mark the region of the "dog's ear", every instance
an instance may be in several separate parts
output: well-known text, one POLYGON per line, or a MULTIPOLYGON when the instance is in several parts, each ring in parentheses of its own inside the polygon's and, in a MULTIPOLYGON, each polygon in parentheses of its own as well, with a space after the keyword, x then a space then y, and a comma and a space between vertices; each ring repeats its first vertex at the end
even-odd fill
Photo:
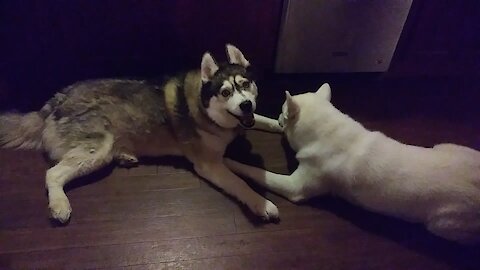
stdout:
POLYGON ((226 48, 227 54, 229 61, 229 63, 233 64, 237 64, 242 66, 246 68, 251 65, 250 64, 249 61, 245 58, 243 54, 239 49, 234 46, 230 44, 226 44, 226 48))
POLYGON ((324 83, 316 92, 316 94, 320 96, 320 97, 329 101, 331 100, 331 88, 329 84, 328 83, 324 83))
POLYGON ((203 55, 201 65, 201 78, 203 82, 207 82, 211 80, 211 79, 215 73, 219 68, 211 54, 207 52, 203 55))
POLYGON ((287 117, 290 119, 294 118, 298 113, 299 111, 299 107, 296 101, 294 101, 292 96, 290 95, 289 91, 285 91, 286 96, 287 110, 287 117))

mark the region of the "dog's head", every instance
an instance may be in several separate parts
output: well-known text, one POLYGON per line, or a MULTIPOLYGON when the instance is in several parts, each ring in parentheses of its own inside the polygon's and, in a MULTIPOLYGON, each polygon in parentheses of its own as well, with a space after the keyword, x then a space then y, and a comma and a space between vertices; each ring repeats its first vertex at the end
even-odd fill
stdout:
POLYGON ((296 141, 305 141, 305 136, 311 133, 310 129, 318 129, 318 121, 314 122, 313 120, 330 115, 328 112, 334 107, 331 103, 331 89, 329 84, 325 83, 314 93, 305 93, 293 96, 287 91, 285 92, 286 98, 282 108, 282 112, 279 116, 278 121, 294 150, 297 150, 296 141))
POLYGON ((202 82, 201 97, 202 103, 209 117, 220 126, 226 128, 233 128, 240 124, 245 127, 251 127, 255 124, 254 113, 256 107, 257 87, 249 70, 250 64, 241 51, 232 45, 227 44, 226 48, 228 59, 228 63, 218 65, 213 58, 208 52, 203 55, 201 66, 201 78, 202 82))

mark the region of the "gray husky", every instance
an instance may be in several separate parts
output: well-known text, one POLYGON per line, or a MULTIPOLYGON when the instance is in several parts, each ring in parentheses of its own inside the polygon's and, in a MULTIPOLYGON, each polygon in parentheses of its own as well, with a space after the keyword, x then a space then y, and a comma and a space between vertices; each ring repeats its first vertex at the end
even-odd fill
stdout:
POLYGON ((181 155, 186 157, 193 163, 195 171, 201 176, 247 205, 255 214, 266 220, 278 219, 278 209, 274 204, 255 192, 223 164, 223 157, 226 147, 243 128, 255 128, 275 132, 282 131, 276 120, 254 114, 256 107, 257 87, 249 71, 250 64, 239 49, 227 43, 228 62, 218 65, 208 52, 203 55, 200 70, 195 70, 170 78, 159 85, 140 80, 103 79, 79 82, 64 89, 48 101, 40 111, 22 115, 11 113, 0 115, 0 147, 44 150, 56 164, 46 171, 46 185, 51 216, 62 223, 68 222, 71 214, 71 206, 63 188, 65 184, 76 178, 90 173, 114 161, 127 165, 133 165, 138 162, 137 156, 181 155))

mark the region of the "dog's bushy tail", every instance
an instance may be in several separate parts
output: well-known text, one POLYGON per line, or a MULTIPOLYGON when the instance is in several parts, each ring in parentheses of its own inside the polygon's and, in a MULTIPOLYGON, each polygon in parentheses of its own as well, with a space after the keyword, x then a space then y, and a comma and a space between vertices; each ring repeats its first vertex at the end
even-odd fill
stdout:
POLYGON ((27 149, 40 149, 42 146, 42 135, 45 123, 44 119, 39 112, 31 112, 26 114, 12 113, 0 114, 0 147, 6 148, 27 149))

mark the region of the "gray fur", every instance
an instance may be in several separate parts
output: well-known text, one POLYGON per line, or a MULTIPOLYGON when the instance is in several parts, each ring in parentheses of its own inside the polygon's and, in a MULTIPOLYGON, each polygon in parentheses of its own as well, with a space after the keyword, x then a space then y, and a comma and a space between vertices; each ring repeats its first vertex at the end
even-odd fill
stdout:
MULTIPOLYGON (((232 63, 228 65, 222 65, 218 71, 206 78, 201 78, 201 70, 193 71, 168 79, 162 85, 139 80, 106 79, 78 82, 64 89, 49 100, 40 111, 23 114, 12 113, 0 115, 0 147, 43 149, 56 164, 46 172, 46 186, 48 190, 49 206, 52 217, 64 223, 70 219, 71 207, 63 188, 66 183, 80 176, 88 174, 115 160, 124 165, 135 165, 139 156, 184 155, 193 163, 197 173, 229 192, 244 202, 256 213, 268 219, 278 216, 278 211, 274 205, 249 189, 247 185, 236 177, 223 166, 222 159, 226 146, 240 130, 238 125, 242 123, 222 106, 227 103, 228 98, 217 96, 225 76, 247 76, 246 68, 232 63), (207 104, 216 104, 208 108, 207 104)), ((279 131, 272 123, 276 121, 262 117, 262 121, 267 130, 279 131)), ((249 63, 237 49, 230 45, 230 50, 234 50, 242 63, 249 63)), ((251 97, 256 98, 256 87, 252 81, 252 92, 251 97)), ((253 118, 253 110, 247 113, 253 118)))
POLYGON ((130 165, 137 162, 133 141, 137 141, 145 134, 158 127, 166 124, 166 117, 163 94, 160 86, 149 84, 143 81, 103 79, 80 82, 66 88, 49 100, 40 111, 24 114, 8 113, 0 116, 0 146, 20 149, 42 149, 46 151, 51 159, 59 162, 47 171, 46 184, 49 196, 51 214, 56 219, 62 222, 68 221, 71 210, 68 200, 63 190, 65 184, 75 178, 89 173, 109 163, 115 158, 123 164, 130 165))
POLYGON ((42 146, 49 152, 55 152, 60 154, 51 155, 52 159, 58 160, 67 151, 80 145, 87 147, 93 147, 103 140, 107 132, 111 134, 116 138, 120 138, 138 135, 142 131, 165 124, 164 104, 159 86, 151 85, 143 81, 106 79, 81 82, 68 87, 47 102, 39 113, 34 112, 23 115, 17 114, 7 114, 0 117, 1 128, 0 133, 0 140, 3 147, 26 148, 33 148, 37 149, 42 146), (63 149, 48 149, 48 145, 43 145, 44 136, 49 134, 43 134, 44 130, 55 133, 60 140, 54 144, 63 149))
POLYGON ((44 120, 38 112, 32 112, 24 115, 15 113, 11 113, 0 115, 0 146, 9 148, 28 149, 41 149, 41 138, 44 127, 44 120))

